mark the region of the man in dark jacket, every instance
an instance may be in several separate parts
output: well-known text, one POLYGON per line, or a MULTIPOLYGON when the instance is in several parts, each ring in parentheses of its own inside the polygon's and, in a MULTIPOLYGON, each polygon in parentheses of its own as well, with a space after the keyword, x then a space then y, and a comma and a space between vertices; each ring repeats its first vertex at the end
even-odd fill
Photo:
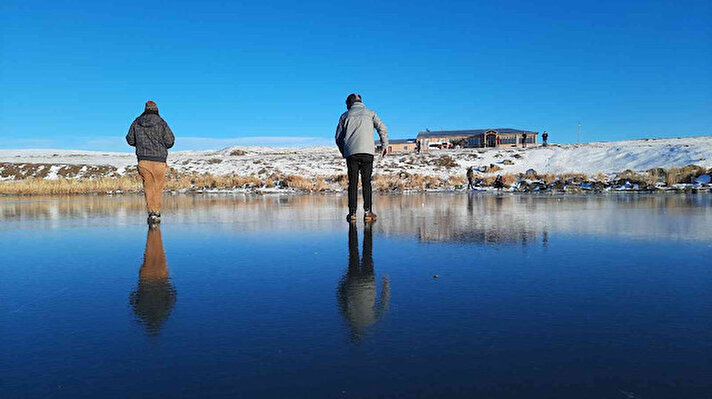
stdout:
POLYGON ((473 189, 475 188, 474 175, 474 170, 473 166, 470 166, 467 170, 466 174, 468 181, 468 189, 473 189))
POLYGON ((174 144, 175 138, 167 123, 159 115, 158 108, 155 102, 149 100, 145 105, 145 110, 132 124, 126 137, 127 144, 135 147, 138 160, 138 170, 143 180, 148 215, 148 224, 160 223, 161 201, 162 193, 165 182, 167 152, 174 144))
POLYGON ((388 149, 388 132, 386 127, 375 112, 365 107, 359 94, 350 94, 346 100, 347 111, 341 115, 336 131, 335 140, 341 154, 346 159, 348 175, 348 199, 349 213, 346 218, 350 222, 356 222, 358 184, 360 174, 361 178, 365 214, 363 218, 367 221, 374 221, 378 217, 372 211, 372 200, 371 177, 373 168, 374 150, 373 130, 376 129, 379 135, 382 148, 382 154, 386 156, 388 149))

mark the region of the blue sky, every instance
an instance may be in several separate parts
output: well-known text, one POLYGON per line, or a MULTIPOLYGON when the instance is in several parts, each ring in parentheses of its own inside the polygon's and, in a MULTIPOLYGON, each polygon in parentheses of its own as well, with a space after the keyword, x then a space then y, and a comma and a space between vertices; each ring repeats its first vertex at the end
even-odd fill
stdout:
POLYGON ((552 142, 575 142, 577 121, 583 121, 583 140, 712 135, 712 1, 585 1, 564 3, 556 1, 373 1, 145 2, 4 1, 0 7, 0 142, 2 148, 61 148, 129 151, 122 138, 147 99, 153 99, 176 134, 178 149, 220 148, 231 144, 330 144, 348 92, 361 92, 365 104, 377 111, 395 138, 414 137, 419 130, 507 127, 549 131, 552 142))

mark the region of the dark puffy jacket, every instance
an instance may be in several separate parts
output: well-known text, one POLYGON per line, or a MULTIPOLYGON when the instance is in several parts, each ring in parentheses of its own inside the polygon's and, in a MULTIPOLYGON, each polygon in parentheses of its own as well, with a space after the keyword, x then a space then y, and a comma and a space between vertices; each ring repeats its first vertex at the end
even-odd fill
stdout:
POLYGON ((158 114, 147 114, 145 113, 135 119, 130 128, 126 138, 128 144, 136 147, 136 154, 139 161, 145 160, 165 162, 167 157, 167 150, 174 145, 175 138, 167 123, 158 114))

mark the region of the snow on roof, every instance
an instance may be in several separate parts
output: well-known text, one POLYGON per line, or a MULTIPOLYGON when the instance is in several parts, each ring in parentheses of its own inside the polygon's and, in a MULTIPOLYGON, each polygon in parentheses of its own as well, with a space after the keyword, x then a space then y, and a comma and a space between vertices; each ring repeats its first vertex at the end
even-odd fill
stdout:
POLYGON ((413 144, 415 143, 415 139, 389 139, 389 144, 413 144))

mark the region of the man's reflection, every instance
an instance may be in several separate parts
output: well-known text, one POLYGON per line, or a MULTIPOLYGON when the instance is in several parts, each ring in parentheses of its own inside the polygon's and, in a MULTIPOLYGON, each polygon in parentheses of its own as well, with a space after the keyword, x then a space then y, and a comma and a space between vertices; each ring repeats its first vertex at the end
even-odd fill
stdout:
POLYGON ((165 253, 163 245, 160 227, 156 226, 148 229, 143 263, 139 271, 139 279, 137 289, 130 296, 130 302, 137 317, 145 327, 149 336, 156 336, 160 334, 161 326, 170 315, 176 301, 176 292, 169 278, 165 253))
POLYGON ((348 269, 340 281, 337 292, 339 307, 351 330, 351 338, 358 341, 364 336, 366 328, 374 324, 384 315, 387 310, 390 293, 388 279, 382 279, 381 297, 377 301, 377 294, 372 252, 372 223, 366 223, 364 230, 363 257, 359 260, 358 243, 358 234, 356 223, 350 223, 348 241, 349 247, 349 260, 348 269))

